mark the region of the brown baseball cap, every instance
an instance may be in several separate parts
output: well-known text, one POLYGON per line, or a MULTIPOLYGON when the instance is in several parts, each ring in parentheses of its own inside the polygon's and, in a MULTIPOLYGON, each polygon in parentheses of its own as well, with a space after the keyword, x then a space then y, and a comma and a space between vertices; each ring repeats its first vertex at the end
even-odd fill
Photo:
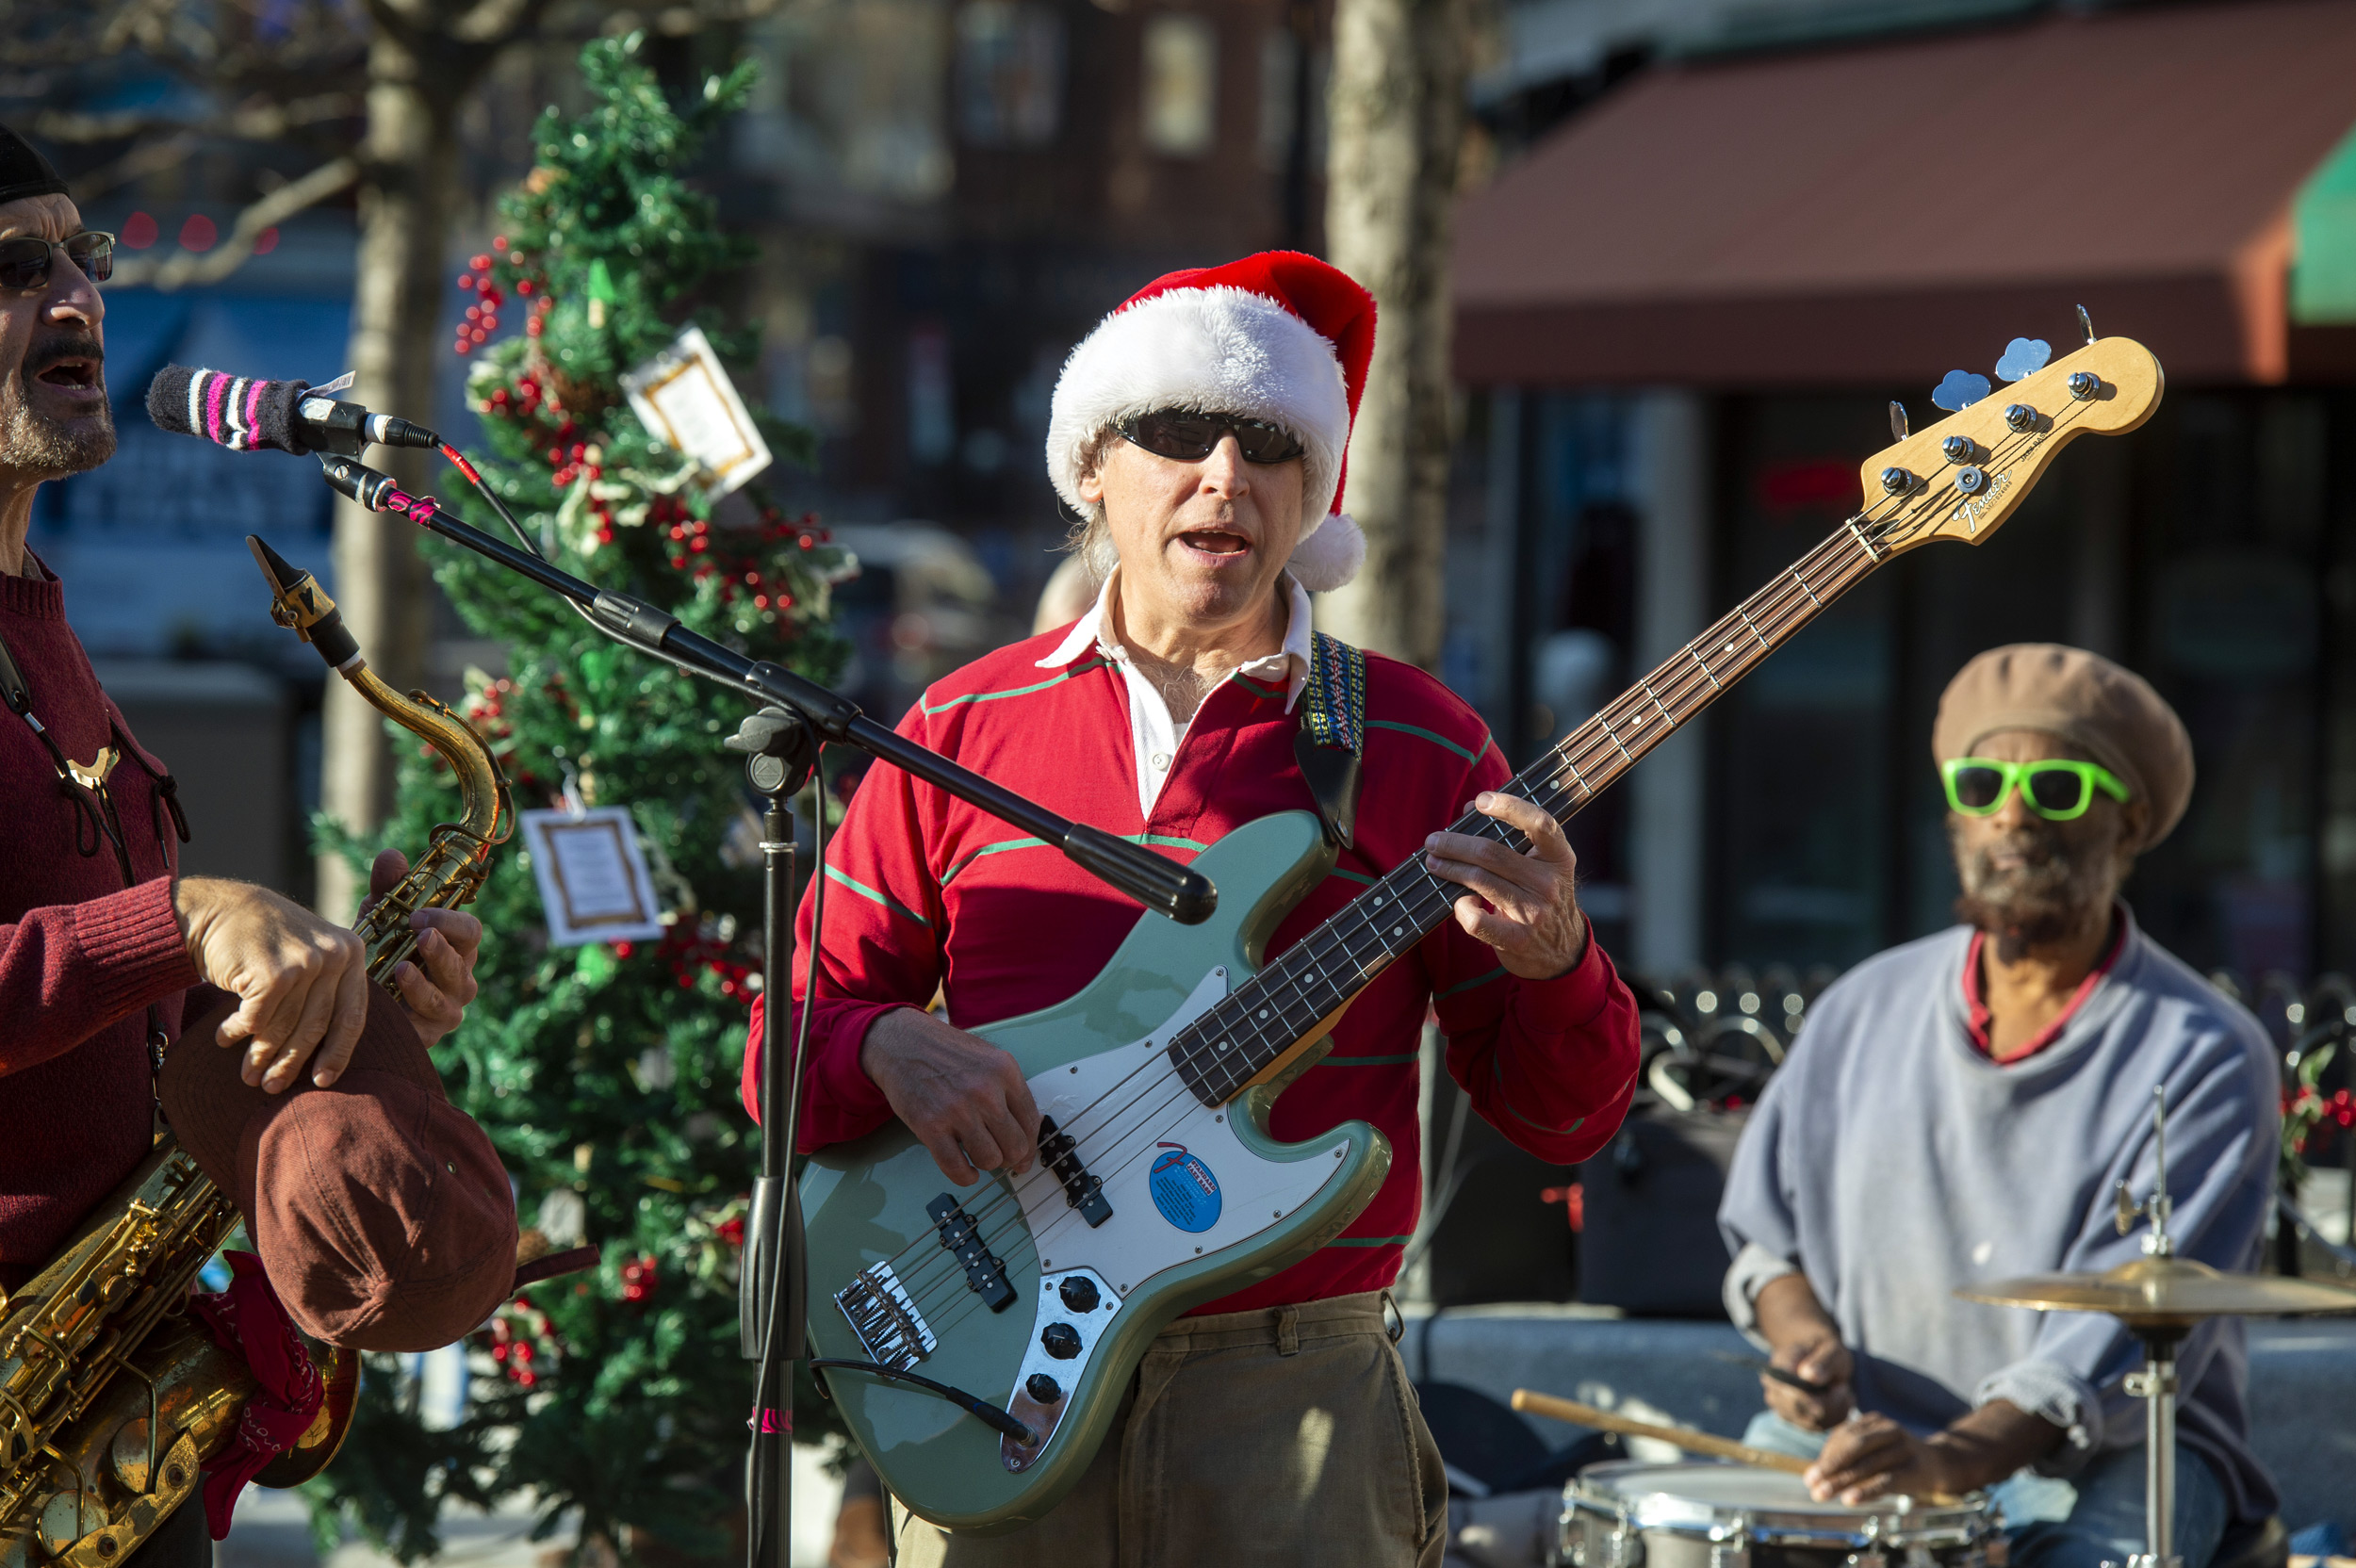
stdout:
POLYGON ((324 1089, 303 1075, 280 1095, 244 1085, 238 1071, 245 1052, 215 1045, 212 1033, 236 1004, 221 992, 211 1004, 192 993, 189 1021, 166 1057, 158 1086, 165 1113, 183 1148, 238 1203, 269 1279, 296 1324, 316 1339, 342 1348, 389 1351, 436 1349, 479 1328, 515 1286, 518 1231, 511 1179, 482 1128, 449 1101, 428 1054, 398 1001, 371 984, 367 1021, 346 1070, 324 1089))

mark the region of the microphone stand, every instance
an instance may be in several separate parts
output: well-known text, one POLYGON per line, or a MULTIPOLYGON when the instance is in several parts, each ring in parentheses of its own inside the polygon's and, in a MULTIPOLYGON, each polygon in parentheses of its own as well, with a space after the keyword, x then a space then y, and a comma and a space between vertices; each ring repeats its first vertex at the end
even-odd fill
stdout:
POLYGON ((1201 923, 1216 909, 1217 890, 1203 875, 1092 826, 1072 822, 865 717, 855 703, 779 665, 752 659, 691 630, 655 605, 596 586, 447 514, 436 498, 403 493, 390 477, 349 457, 321 453, 321 472, 333 487, 370 511, 394 512, 568 598, 604 635, 684 671, 736 689, 762 705, 725 744, 747 755, 747 779, 768 803, 763 820, 764 899, 762 1060, 758 1087, 762 1147, 740 1276, 740 1345, 759 1367, 747 1482, 749 1568, 788 1568, 791 1507, 792 1366, 805 1342, 807 1296, 802 1219, 792 1165, 801 1098, 802 1054, 787 1039, 793 937, 793 798, 811 776, 821 739, 852 745, 1033 834, 1104 882, 1180 923, 1201 923))

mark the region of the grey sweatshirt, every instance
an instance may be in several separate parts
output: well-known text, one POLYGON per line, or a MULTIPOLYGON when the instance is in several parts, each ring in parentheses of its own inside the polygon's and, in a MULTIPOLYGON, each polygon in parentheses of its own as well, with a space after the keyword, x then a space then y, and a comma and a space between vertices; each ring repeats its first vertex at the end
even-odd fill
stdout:
MULTIPOLYGON (((1856 1355, 1857 1402, 1924 1434, 1998 1398, 2065 1427, 2069 1440, 2038 1468, 2068 1477, 2095 1456, 2142 1444, 2144 1414, 2120 1385, 2141 1352, 2116 1319, 2095 1314, 2034 1312, 1955 1299, 1955 1286, 2037 1271, 2104 1270, 2140 1256, 2140 1233, 2121 1238, 2114 1226, 2114 1183, 2124 1177, 2139 1199, 2153 1186, 2152 1086, 2167 1084, 2170 1232, 2180 1254, 2229 1271, 2257 1266, 2277 1153, 2280 1083, 2272 1051, 2257 1021, 2131 924, 2117 961, 2047 1048, 2007 1066, 1976 1051, 1967 1034, 1961 972, 1972 933, 1962 925, 1879 955, 1844 975, 1809 1008, 1804 1032, 1759 1102, 1736 1154, 1718 1218, 1734 1261, 1724 1294, 1737 1326, 1756 1335, 1755 1298, 1761 1284, 1795 1268, 1805 1275, 1856 1355)), ((2248 1446, 2245 1334, 2238 1320, 2212 1320, 2180 1348, 2179 1441, 2212 1462, 2240 1520, 2270 1514, 2276 1494, 2248 1446)))

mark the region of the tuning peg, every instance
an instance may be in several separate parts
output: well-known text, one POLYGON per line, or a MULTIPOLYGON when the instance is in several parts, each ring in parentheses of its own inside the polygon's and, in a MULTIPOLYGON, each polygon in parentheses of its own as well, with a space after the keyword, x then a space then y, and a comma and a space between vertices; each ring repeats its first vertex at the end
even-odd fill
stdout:
POLYGON ((1988 396, 1993 384, 1985 377, 1956 369, 1949 372, 1931 395, 1935 406, 1953 412, 1956 412, 1988 396))
POLYGON ((2016 337, 2009 342, 2004 354, 1995 366, 1995 374, 2006 383, 2017 382, 2043 368, 2050 360, 2052 353, 2051 346, 2043 340, 2016 337))
POLYGON ((2096 335, 2091 324, 2090 318, 2086 308, 2081 304, 2075 307, 2077 318, 2086 344, 2090 345, 2096 341, 2096 335))
POLYGON ((1905 407, 1900 401, 1893 400, 1889 402, 1890 428, 1894 441, 1905 441, 1910 433, 1908 418, 1905 407))

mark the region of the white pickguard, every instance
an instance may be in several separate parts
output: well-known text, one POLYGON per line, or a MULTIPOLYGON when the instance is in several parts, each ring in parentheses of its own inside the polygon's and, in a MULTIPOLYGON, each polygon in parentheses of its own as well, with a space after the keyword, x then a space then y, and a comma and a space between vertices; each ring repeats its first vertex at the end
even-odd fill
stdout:
MULTIPOLYGON (((1064 1187, 1043 1166, 1015 1184, 1040 1261, 1033 1329, 1007 1403, 1050 1440, 1068 1406, 1065 1402, 1135 1290, 1156 1274, 1253 1238, 1300 1208, 1343 1171, 1351 1140, 1344 1139, 1328 1155, 1283 1162, 1263 1159, 1235 1135, 1233 1105, 1206 1108, 1186 1087, 1165 1053, 1171 1036, 1228 993, 1230 977, 1224 967, 1212 969, 1180 1008, 1150 1037, 1035 1076, 1028 1081, 1040 1112, 1075 1141, 1076 1152, 1112 1207, 1110 1217, 1092 1228, 1070 1203, 1064 1187), (1153 1165, 1175 1151, 1182 1165, 1165 1175, 1190 1184, 1168 1211, 1154 1200, 1153 1165), (1204 1225, 1203 1171, 1217 1183, 1218 1214, 1204 1225), (1054 1380, 1054 1398, 1043 1405, 1025 1393, 1039 1373, 1054 1380), (1086 1310, 1075 1310, 1063 1289, 1083 1281, 1089 1286, 1086 1310), (1051 1327, 1063 1337, 1057 1355, 1045 1331, 1051 1327), (1203 1228, 1186 1229, 1172 1213, 1203 1228)), ((1017 1448, 1002 1443, 1002 1461, 1009 1470, 1025 1469, 1039 1448, 1017 1448)))
POLYGON ((1262 1159, 1236 1137, 1232 1124, 1235 1106, 1206 1107, 1184 1086, 1164 1051, 1171 1035, 1228 993, 1229 976, 1221 967, 1207 974, 1182 1006, 1151 1037, 1035 1076, 1029 1082, 1039 1109, 1075 1139, 1080 1159, 1101 1181, 1113 1213, 1104 1224, 1091 1229, 1068 1203, 1061 1184, 1037 1171, 1018 1184, 1018 1195, 1045 1274, 1088 1267, 1124 1297, 1160 1271, 1253 1238, 1308 1200, 1344 1168, 1347 1140, 1328 1158, 1280 1162, 1262 1159), (1219 1186, 1219 1217, 1206 1230, 1191 1233, 1167 1218, 1153 1198, 1151 1169, 1164 1144, 1180 1145, 1211 1173, 1219 1186))

